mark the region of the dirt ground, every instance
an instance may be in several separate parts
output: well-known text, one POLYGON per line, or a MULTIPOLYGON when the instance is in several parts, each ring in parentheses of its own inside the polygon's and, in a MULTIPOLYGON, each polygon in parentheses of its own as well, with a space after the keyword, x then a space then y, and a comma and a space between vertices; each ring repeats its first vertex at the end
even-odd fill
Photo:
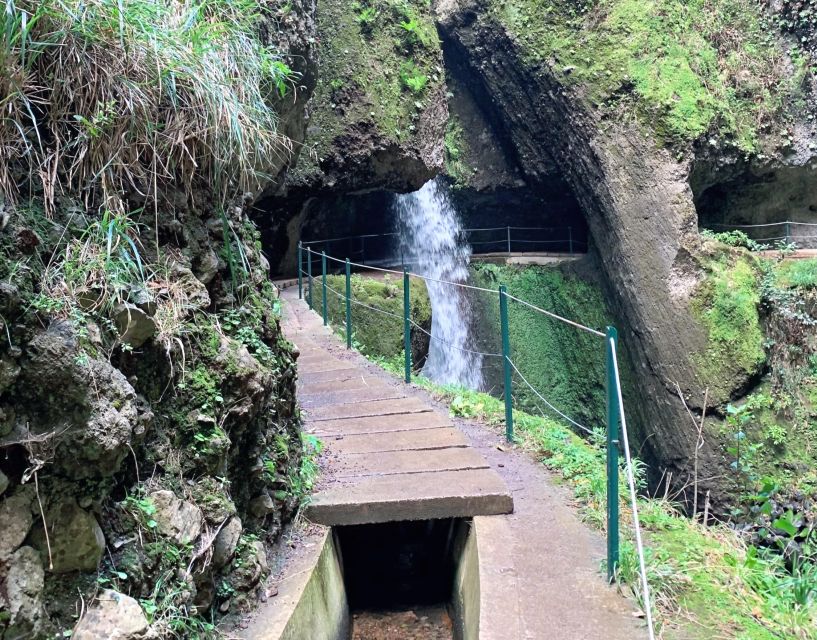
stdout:
POLYGON ((453 636, 453 624, 444 606, 436 607, 422 607, 407 611, 391 612, 357 612, 353 614, 353 640, 451 640, 453 636))

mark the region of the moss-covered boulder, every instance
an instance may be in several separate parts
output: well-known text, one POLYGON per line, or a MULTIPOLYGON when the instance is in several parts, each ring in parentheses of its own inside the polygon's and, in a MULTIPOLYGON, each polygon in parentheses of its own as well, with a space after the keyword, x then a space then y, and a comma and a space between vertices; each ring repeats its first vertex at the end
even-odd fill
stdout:
POLYGON ((766 362, 760 316, 761 288, 761 275, 758 262, 748 252, 720 247, 707 254, 702 254, 701 263, 704 274, 692 298, 691 305, 692 313, 707 329, 707 343, 704 351, 694 355, 702 386, 707 389, 712 403, 722 405, 729 401, 737 389, 747 388, 759 375, 766 362))

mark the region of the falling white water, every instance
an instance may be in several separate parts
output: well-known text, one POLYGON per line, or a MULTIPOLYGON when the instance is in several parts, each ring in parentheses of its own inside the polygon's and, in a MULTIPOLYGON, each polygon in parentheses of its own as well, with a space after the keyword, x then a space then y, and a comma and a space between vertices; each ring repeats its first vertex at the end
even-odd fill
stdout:
MULTIPOLYGON (((465 283, 468 278, 468 265, 471 249, 465 240, 458 214, 454 207, 445 184, 442 180, 436 179, 426 183, 418 192, 396 196, 394 205, 398 222, 401 253, 410 264, 413 273, 448 282, 465 283)), ((482 356, 468 352, 474 348, 468 341, 471 316, 468 297, 464 288, 432 281, 426 281, 432 308, 432 324, 429 354, 422 373, 440 384, 456 384, 479 390, 482 385, 482 356)))

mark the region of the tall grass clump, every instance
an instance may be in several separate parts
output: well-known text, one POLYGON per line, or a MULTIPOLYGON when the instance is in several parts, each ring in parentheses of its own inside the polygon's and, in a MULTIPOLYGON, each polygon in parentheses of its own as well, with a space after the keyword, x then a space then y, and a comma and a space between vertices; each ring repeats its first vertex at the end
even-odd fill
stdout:
POLYGON ((190 192, 194 182, 211 185, 222 200, 239 191, 253 191, 289 152, 289 141, 279 133, 275 103, 289 91, 295 75, 275 50, 262 41, 270 31, 263 0, 5 0, 0 28, 0 194, 13 203, 22 196, 43 195, 49 214, 59 193, 83 193, 98 206, 113 211, 123 211, 123 194, 137 194, 150 200, 168 183, 190 192))

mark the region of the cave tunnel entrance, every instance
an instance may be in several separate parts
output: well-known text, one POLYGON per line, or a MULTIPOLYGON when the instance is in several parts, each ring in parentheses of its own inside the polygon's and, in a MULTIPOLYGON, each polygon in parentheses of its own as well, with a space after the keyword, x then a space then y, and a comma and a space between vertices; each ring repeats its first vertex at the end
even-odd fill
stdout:
MULTIPOLYGON (((272 275, 291 276, 296 274, 297 241, 311 242, 313 251, 325 250, 329 255, 375 266, 393 266, 399 262, 396 237, 397 220, 393 207, 395 194, 384 189, 354 194, 331 194, 310 199, 283 209, 274 200, 257 202, 255 209, 255 219, 261 230, 265 250, 270 260, 272 275)), ((502 253, 509 251, 508 234, 511 238, 510 248, 513 253, 545 252, 564 253, 586 253, 590 234, 581 208, 568 187, 558 179, 549 184, 531 187, 523 183, 517 186, 478 191, 474 189, 450 187, 450 194, 464 227, 475 254, 502 253)))
POLYGON ((774 246, 778 243, 793 244, 798 248, 815 249, 817 244, 817 193, 813 188, 813 169, 806 167, 783 167, 773 170, 755 172, 748 170, 715 183, 712 178, 705 184, 694 171, 691 181, 698 218, 699 229, 717 232, 741 231, 749 238, 763 245, 774 246))

